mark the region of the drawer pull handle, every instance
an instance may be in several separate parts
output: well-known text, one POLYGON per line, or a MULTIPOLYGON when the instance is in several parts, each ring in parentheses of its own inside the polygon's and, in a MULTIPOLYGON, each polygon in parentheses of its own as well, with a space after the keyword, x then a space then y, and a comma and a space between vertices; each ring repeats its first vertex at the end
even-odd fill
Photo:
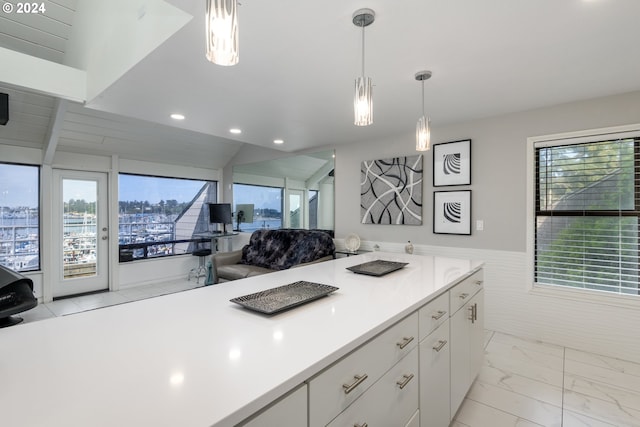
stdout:
POLYGON ((354 427, 368 427, 368 425, 366 422, 362 424, 354 424, 354 427))
POLYGON ((399 342, 395 344, 401 349, 404 349, 408 344, 414 340, 414 337, 404 337, 402 342, 399 342))
POLYGON ((476 280, 474 283, 479 286, 481 286, 483 284, 483 280, 476 280))
POLYGON ((470 295, 467 293, 461 293, 459 296, 459 298, 463 300, 467 298, 470 295))
POLYGON ((354 375, 354 377, 355 381, 351 384, 343 384, 343 387, 345 394, 349 394, 352 391, 359 385, 368 378, 368 374, 364 374, 360 376, 358 375, 354 375))
POLYGON ((444 316, 447 312, 445 311, 440 310, 435 313, 437 314, 432 315, 432 319, 437 320, 438 320, 444 316))
POLYGON ((437 345, 432 348, 437 352, 440 352, 447 343, 447 341, 445 340, 439 340, 437 345))
POLYGON ((400 387, 398 388, 402 389, 414 378, 414 374, 405 375, 407 374, 403 375, 403 380, 397 381, 397 383, 396 384, 400 387))

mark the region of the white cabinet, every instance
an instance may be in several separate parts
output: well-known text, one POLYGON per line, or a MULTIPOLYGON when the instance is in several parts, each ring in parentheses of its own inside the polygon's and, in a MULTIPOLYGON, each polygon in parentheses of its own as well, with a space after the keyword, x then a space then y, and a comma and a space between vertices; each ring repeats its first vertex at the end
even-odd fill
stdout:
POLYGON ((447 317, 444 323, 419 343, 420 356, 420 404, 421 418, 420 423, 422 427, 448 427, 450 422, 450 355, 449 318, 447 317))
MULTIPOLYGON (((309 381, 309 423, 311 427, 317 427, 324 426, 350 405, 371 387, 393 366, 406 356, 413 349, 417 347, 418 341, 418 312, 414 313, 392 326, 309 381)), ((417 384, 417 377, 413 382, 417 384)), ((417 376, 417 364, 415 375, 417 376)))
POLYGON ((484 291, 482 287, 482 270, 469 280, 453 288, 450 294, 452 307, 460 305, 450 319, 451 357, 451 384, 451 411, 449 415, 453 418, 481 367, 484 354, 483 344, 484 328, 484 291), (465 301, 462 305, 459 300, 465 301))
POLYGON ((409 421, 405 426, 406 427, 419 427, 420 419, 420 412, 421 411, 417 410, 409 421))
POLYGON ((418 409, 419 378, 418 351, 415 347, 408 355, 395 365, 367 391, 330 423, 328 427, 365 426, 373 427, 404 426, 409 422, 418 409))
POLYGON ((276 402, 252 418, 241 426, 245 427, 263 427, 267 426, 290 427, 305 427, 307 424, 307 385, 302 385, 286 396, 276 402))

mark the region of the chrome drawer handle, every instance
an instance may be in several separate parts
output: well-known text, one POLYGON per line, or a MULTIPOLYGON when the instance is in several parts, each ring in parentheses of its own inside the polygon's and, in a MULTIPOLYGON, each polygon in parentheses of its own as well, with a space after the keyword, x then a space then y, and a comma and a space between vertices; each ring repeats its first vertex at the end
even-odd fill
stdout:
POLYGON ((349 394, 352 391, 359 385, 368 378, 368 374, 364 374, 360 376, 358 375, 354 375, 354 377, 355 381, 351 384, 343 384, 342 388, 343 387, 345 394, 349 394))
POLYGON ((414 337, 403 337, 403 341, 401 342, 396 343, 396 344, 400 349, 404 349, 408 344, 414 340, 414 337))
POLYGON ((432 315, 432 319, 437 320, 438 320, 444 316, 447 312, 445 311, 440 310, 435 313, 437 314, 432 315))
POLYGON ((368 425, 366 422, 362 424, 354 424, 354 427, 368 427, 368 425))
POLYGON ((463 293, 459 295, 459 298, 464 300, 465 299, 470 295, 467 293, 463 293))
POLYGON ((438 345, 433 347, 433 350, 437 351, 435 352, 440 352, 447 343, 447 341, 445 340, 439 340, 438 343, 438 345))
POLYGON ((397 383, 396 384, 400 387, 398 388, 402 389, 414 378, 414 374, 405 375, 407 374, 403 375, 403 380, 397 381, 397 383))

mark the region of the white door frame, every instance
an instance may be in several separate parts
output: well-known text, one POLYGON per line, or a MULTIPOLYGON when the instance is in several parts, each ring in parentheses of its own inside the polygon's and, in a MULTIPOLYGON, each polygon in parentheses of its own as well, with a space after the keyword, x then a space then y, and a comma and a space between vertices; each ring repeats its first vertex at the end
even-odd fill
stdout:
POLYGON ((109 289, 110 262, 109 249, 109 207, 108 186, 109 178, 108 173, 59 169, 53 169, 52 196, 52 242, 50 246, 51 250, 51 294, 53 298, 69 295, 109 289), (63 194, 62 182, 66 179, 93 181, 97 183, 98 220, 96 236, 97 242, 97 269, 96 274, 85 278, 64 279, 62 264, 63 255, 62 246, 63 228, 62 224, 63 212, 62 198, 63 194))

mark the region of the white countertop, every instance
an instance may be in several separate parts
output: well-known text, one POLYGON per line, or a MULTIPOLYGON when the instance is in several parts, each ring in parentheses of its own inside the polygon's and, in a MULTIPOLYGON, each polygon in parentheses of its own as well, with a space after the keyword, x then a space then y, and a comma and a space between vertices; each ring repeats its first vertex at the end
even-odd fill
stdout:
POLYGON ((309 266, 92 311, 0 329, 0 424, 10 426, 93 426, 224 426, 236 424, 419 307, 480 267, 482 262, 438 257, 373 252, 309 266), (230 302, 232 298, 290 283, 300 279, 340 287, 327 297, 273 316, 254 313, 230 302), (405 268, 380 278, 353 274, 344 268, 375 259, 410 262, 405 268))

